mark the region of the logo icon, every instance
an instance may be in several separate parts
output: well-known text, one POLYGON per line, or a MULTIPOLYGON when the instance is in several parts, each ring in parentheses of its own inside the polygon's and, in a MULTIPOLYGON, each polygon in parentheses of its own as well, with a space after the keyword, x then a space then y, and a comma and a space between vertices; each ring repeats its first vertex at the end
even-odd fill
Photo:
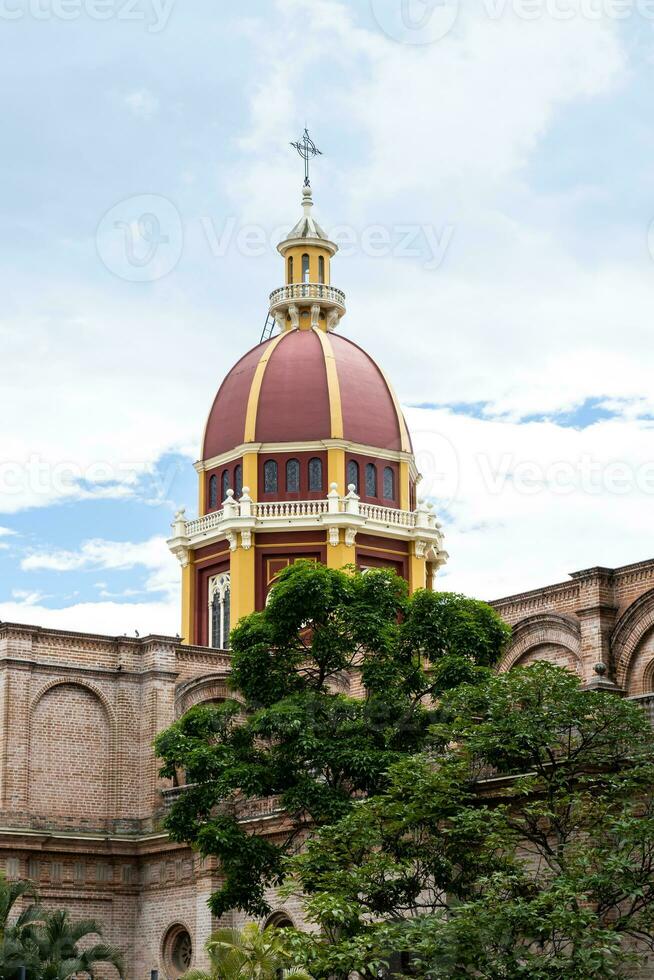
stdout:
POLYGON ((169 274, 176 266, 182 256, 184 235, 181 216, 175 205, 165 197, 156 195, 137 195, 116 203, 102 218, 96 231, 96 245, 98 253, 105 267, 116 276, 130 282, 153 282, 169 274))
POLYGON ((388 37, 401 43, 423 45, 435 42, 446 36, 454 25, 458 14, 459 0, 371 0, 372 13, 379 26, 388 37))

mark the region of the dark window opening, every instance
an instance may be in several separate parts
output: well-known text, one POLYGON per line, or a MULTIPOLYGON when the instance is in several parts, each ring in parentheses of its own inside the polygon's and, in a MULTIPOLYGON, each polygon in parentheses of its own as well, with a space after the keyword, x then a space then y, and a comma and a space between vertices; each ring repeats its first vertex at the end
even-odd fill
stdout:
POLYGON ((310 270, 309 255, 306 253, 302 255, 302 283, 310 283, 310 270))
POLYGON ((371 497, 377 497, 377 470, 375 465, 371 463, 366 465, 365 477, 366 491, 366 496, 371 497))
POLYGON ((237 464, 234 471, 234 486, 235 496, 239 498, 242 494, 243 485, 242 468, 241 464, 237 464))
POLYGON ((290 493, 296 493, 300 491, 300 462, 296 459, 287 460, 286 469, 286 490, 290 493))
POLYGON ((385 499, 394 500, 395 498, 395 475, 393 469, 390 467, 385 467, 383 475, 383 495, 385 499))
POLYGON ((218 505, 218 481, 217 477, 214 473, 210 478, 209 483, 209 508, 216 508, 218 505))
POLYGON ((350 485, 354 485, 355 492, 359 493, 359 464, 354 460, 349 460, 347 467, 347 480, 348 490, 350 485))
POLYGON ((319 256, 318 263, 318 280, 322 285, 325 281, 325 261, 323 256, 319 256))
POLYGON ((276 460, 268 460, 264 465, 264 493, 274 493, 278 491, 278 468, 276 460))
POLYGON ((319 458, 312 458, 309 462, 309 490, 313 492, 320 491, 323 489, 323 473, 322 460, 319 458))

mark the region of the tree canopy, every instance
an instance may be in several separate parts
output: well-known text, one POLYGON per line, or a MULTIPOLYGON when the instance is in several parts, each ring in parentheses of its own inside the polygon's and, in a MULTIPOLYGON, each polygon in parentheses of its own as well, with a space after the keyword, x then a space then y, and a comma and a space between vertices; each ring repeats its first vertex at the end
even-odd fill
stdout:
POLYGON ((282 884, 286 874, 284 860, 304 839, 309 829, 334 824, 349 814, 356 800, 375 797, 389 787, 389 772, 396 763, 426 749, 434 719, 434 700, 461 683, 479 681, 497 661, 510 631, 489 606, 462 596, 422 591, 409 598, 405 581, 389 571, 350 574, 302 560, 281 572, 265 610, 244 618, 231 633, 233 698, 219 706, 197 706, 157 738, 156 751, 163 760, 162 776, 172 778, 183 770, 188 788, 173 805, 165 823, 173 840, 190 843, 204 855, 218 856, 226 882, 210 901, 216 916, 236 907, 256 916, 267 914, 266 887, 282 884), (267 810, 285 813, 276 838, 243 826, 238 816, 246 802, 264 800, 267 810))
POLYGON ((643 954, 654 950, 654 736, 641 707, 610 693, 584 691, 575 675, 551 665, 542 663, 455 689, 441 697, 438 720, 430 727, 431 751, 392 764, 387 787, 374 798, 358 801, 338 823, 321 829, 288 864, 287 871, 296 877, 293 887, 306 897, 307 917, 322 928, 322 937, 297 935, 296 948, 315 977, 346 976, 352 969, 373 977, 393 952, 402 957, 407 974, 431 979, 471 977, 586 980, 590 977, 628 977, 643 954))

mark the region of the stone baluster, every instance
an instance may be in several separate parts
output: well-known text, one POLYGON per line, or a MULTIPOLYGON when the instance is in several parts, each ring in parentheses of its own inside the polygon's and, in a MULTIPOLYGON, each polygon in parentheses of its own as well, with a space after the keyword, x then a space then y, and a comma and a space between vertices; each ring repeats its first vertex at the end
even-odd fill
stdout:
POLYGON ((249 487, 243 487, 242 494, 239 504, 240 506, 240 516, 244 518, 248 518, 252 516, 252 507, 253 501, 249 494, 249 487))
POLYGON ((357 495, 354 484, 348 484, 348 493, 345 498, 346 504, 346 513, 360 515, 360 497, 357 495))
POLYGON ((239 515, 239 506, 237 502, 234 498, 234 492, 232 489, 228 489, 226 498, 222 505, 225 519, 237 518, 239 515))

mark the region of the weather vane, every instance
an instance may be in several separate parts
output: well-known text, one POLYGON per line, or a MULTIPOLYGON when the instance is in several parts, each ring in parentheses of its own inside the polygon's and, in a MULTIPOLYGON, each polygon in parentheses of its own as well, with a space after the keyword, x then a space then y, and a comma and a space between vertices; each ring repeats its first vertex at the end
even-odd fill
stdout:
POLYGON ((319 150, 309 135, 308 129, 306 127, 302 139, 296 142, 289 144, 295 148, 303 159, 305 164, 305 175, 304 186, 310 186, 309 165, 309 161, 318 155, 322 155, 322 151, 319 150))

